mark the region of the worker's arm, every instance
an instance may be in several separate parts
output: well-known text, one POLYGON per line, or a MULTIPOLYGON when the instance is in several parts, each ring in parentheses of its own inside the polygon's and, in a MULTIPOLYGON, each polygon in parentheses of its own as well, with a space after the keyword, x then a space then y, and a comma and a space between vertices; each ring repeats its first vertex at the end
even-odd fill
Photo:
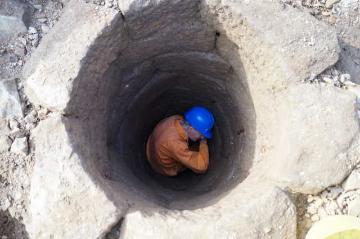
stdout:
POLYGON ((169 142, 170 144, 170 148, 172 152, 173 156, 174 159, 180 162, 186 167, 197 173, 205 173, 207 170, 209 162, 209 158, 208 147, 206 141, 202 140, 199 147, 199 152, 191 151, 190 151, 186 142, 179 141, 175 141, 169 142))

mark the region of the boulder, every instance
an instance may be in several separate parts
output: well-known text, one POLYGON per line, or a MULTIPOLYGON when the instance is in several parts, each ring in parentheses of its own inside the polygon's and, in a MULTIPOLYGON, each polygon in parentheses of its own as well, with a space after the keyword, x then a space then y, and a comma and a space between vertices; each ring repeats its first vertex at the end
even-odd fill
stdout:
POLYGON ((32 216, 26 220, 26 227, 31 238, 86 238, 101 238, 119 219, 127 208, 116 207, 107 197, 99 186, 95 184, 85 171, 81 160, 74 150, 62 121, 67 120, 58 115, 53 115, 40 123, 33 133, 32 142, 34 143, 36 160, 31 181, 29 213, 32 216))
POLYGON ((28 146, 28 142, 26 137, 21 137, 23 138, 16 138, 13 142, 10 150, 11 152, 25 156, 28 154, 28 150, 29 150, 28 146))
POLYGON ((61 18, 61 24, 58 24, 43 38, 42 43, 24 68, 24 77, 26 81, 24 85, 25 92, 29 98, 34 104, 44 106, 50 110, 64 111, 70 99, 70 95, 74 86, 73 83, 85 71, 90 71, 92 76, 92 80, 97 80, 97 77, 101 76, 115 56, 118 51, 119 43, 114 41, 110 43, 109 36, 122 36, 123 29, 119 28, 113 29, 114 22, 121 21, 121 15, 117 10, 105 8, 94 8, 94 6, 81 1, 70 1, 61 18))
POLYGON ((286 194, 276 187, 259 183, 241 191, 233 192, 230 196, 225 198, 218 203, 210 207, 192 211, 186 210, 182 211, 158 209, 150 209, 142 211, 135 211, 127 214, 121 228, 121 234, 120 238, 124 239, 151 238, 165 239, 170 238, 178 239, 186 237, 190 239, 201 238, 213 239, 224 238, 296 238, 296 208, 286 194), (141 230, 138 229, 141 224, 141 230))
POLYGON ((322 86, 310 85, 300 85, 292 88, 287 92, 289 99, 282 102, 289 110, 282 115, 287 119, 283 126, 279 143, 277 155, 270 159, 265 169, 268 175, 283 186, 297 192, 311 194, 315 194, 330 186, 339 184, 348 176, 352 169, 359 161, 359 157, 355 150, 359 147, 359 127, 358 120, 355 109, 355 103, 356 97, 351 92, 330 86, 322 86), (267 170, 270 166, 271 170, 267 170))

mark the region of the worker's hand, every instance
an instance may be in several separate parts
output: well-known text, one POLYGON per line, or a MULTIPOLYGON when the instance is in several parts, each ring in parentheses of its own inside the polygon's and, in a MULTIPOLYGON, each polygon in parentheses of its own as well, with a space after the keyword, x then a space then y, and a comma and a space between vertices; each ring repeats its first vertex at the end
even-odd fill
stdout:
POLYGON ((201 136, 200 143, 207 143, 207 139, 203 136, 201 136))

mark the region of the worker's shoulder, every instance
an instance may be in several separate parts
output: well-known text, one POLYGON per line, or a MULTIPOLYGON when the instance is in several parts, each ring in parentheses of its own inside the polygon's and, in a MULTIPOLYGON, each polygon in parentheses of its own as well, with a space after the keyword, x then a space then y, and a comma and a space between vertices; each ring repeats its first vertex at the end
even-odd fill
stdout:
POLYGON ((159 124, 164 123, 169 123, 174 122, 180 120, 184 119, 183 118, 183 116, 179 115, 174 115, 170 116, 166 118, 165 118, 159 122, 159 124))
POLYGON ((168 131, 175 127, 176 122, 182 119, 182 116, 178 115, 175 115, 165 118, 159 122, 156 126, 155 130, 159 132, 168 131))

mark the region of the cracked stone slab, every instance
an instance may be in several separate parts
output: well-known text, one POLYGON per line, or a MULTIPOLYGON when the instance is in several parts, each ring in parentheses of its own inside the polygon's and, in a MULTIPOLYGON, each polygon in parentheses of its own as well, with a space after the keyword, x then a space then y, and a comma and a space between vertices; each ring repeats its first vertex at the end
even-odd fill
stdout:
POLYGON ((216 238, 296 238, 296 210, 294 205, 285 193, 276 187, 257 183, 256 186, 252 185, 240 191, 232 193, 213 206, 193 211, 185 210, 183 211, 159 209, 150 209, 142 211, 134 211, 127 214, 123 222, 120 239, 151 238, 163 239, 170 238, 178 239, 183 238, 185 234, 188 239, 205 238, 209 239, 216 238), (141 224, 141 230, 138 229, 141 224))
POLYGON ((23 75, 26 80, 24 85, 25 93, 34 104, 41 105, 53 110, 64 112, 67 105, 70 99, 70 95, 74 86, 73 82, 82 74, 86 71, 92 72, 93 78, 88 80, 97 80, 108 67, 118 52, 123 29, 119 28, 114 28, 116 22, 122 21, 120 13, 114 9, 102 8, 95 8, 92 4, 88 4, 83 1, 76 1, 74 0, 69 2, 64 11, 59 22, 44 38, 41 44, 25 67, 23 75))
POLYGON ((271 171, 265 169, 272 179, 279 182, 282 186, 297 192, 313 194, 317 193, 332 185, 338 185, 347 177, 353 168, 359 161, 359 157, 356 152, 359 147, 359 124, 355 109, 355 104, 356 96, 348 91, 330 86, 320 86, 307 84, 291 88, 288 93, 289 101, 283 104, 288 104, 289 111, 283 115, 287 120, 282 130, 279 145, 278 152, 274 157, 270 159, 266 167, 272 167, 271 171))
POLYGON ((202 0, 202 15, 217 28, 218 31, 227 35, 233 42, 240 42, 244 51, 250 51, 248 57, 253 58, 254 61, 260 61, 257 54, 266 54, 266 50, 263 50, 264 46, 271 48, 273 55, 266 60, 276 62, 284 67, 282 70, 287 72, 291 81, 301 81, 309 77, 318 75, 331 65, 335 64, 338 60, 340 50, 335 30, 308 14, 297 9, 281 4, 276 1, 263 0, 257 1, 207 0, 202 0), (239 32, 237 29, 243 29, 239 32))
POLYGON ((100 187, 95 183, 91 179, 84 170, 81 160, 77 154, 73 152, 73 147, 69 141, 65 127, 62 121, 67 119, 65 119, 58 115, 54 115, 41 122, 33 132, 33 136, 32 140, 35 146, 35 151, 36 161, 31 181, 30 200, 29 210, 30 216, 26 221, 26 227, 31 238, 99 238, 105 235, 112 225, 116 223, 125 211, 126 207, 115 206, 107 197, 100 187))

